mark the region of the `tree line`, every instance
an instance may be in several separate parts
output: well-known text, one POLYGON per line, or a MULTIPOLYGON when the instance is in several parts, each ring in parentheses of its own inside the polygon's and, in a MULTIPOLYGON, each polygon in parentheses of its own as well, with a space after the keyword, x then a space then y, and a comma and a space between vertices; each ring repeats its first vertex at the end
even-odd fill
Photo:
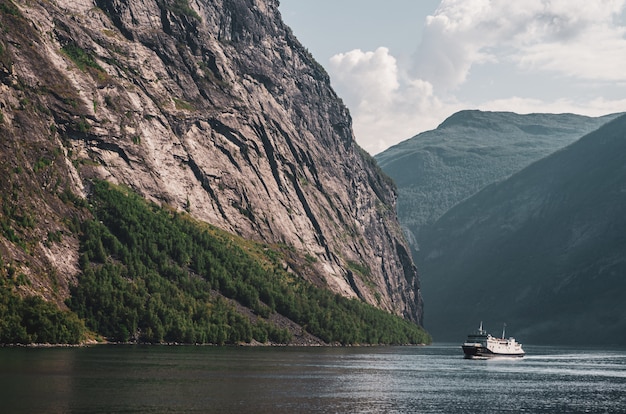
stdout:
POLYGON ((88 330, 112 341, 154 343, 162 342, 228 344, 253 342, 287 344, 292 340, 291 332, 270 322, 270 316, 277 313, 297 322, 304 330, 328 343, 353 344, 395 344, 428 343, 431 339, 419 326, 355 299, 348 299, 316 286, 283 269, 281 252, 276 249, 242 239, 195 220, 188 215, 146 201, 128 189, 112 185, 104 181, 95 181, 89 199, 93 219, 80 222, 80 274, 65 303, 72 312, 63 312, 40 299, 20 299, 0 289, 0 309, 25 307, 32 320, 28 328, 7 330, 0 325, 0 332, 14 332, 0 338, 1 342, 15 342, 9 337, 19 337, 21 341, 43 341, 43 332, 48 332, 45 342, 78 343, 88 330), (48 326, 65 326, 57 332, 48 326), (50 322, 37 322, 38 317, 50 322))

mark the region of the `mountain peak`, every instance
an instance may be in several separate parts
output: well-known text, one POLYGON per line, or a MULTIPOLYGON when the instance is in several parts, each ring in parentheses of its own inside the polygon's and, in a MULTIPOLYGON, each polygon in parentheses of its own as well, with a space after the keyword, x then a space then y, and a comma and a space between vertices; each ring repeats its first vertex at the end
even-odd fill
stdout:
POLYGON ((471 127, 482 128, 497 127, 501 124, 497 122, 500 121, 508 115, 514 115, 514 113, 508 112, 487 112, 479 110, 463 110, 453 114, 440 124, 437 129, 443 129, 453 127, 471 127))

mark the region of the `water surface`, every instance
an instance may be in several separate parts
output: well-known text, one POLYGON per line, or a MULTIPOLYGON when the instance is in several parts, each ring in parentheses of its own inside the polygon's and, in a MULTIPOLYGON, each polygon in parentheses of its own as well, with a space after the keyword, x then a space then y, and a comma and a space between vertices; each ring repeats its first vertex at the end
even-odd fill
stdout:
POLYGON ((574 412, 605 413, 626 412, 626 351, 536 347, 526 347, 527 357, 518 359, 466 360, 457 344, 438 344, 426 347, 278 348, 164 346, 99 346, 83 348, 0 348, 0 399, 3 413, 166 413, 170 412, 227 413, 444 413, 491 412, 568 413, 574 412))

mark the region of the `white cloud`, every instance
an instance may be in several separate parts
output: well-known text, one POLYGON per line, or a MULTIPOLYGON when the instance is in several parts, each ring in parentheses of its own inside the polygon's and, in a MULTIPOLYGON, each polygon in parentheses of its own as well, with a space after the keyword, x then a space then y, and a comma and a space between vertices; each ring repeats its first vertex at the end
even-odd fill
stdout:
POLYGON ((400 87, 396 59, 390 55, 387 48, 381 47, 373 52, 364 52, 360 50, 353 50, 347 53, 337 54, 330 59, 330 67, 334 74, 333 81, 338 83, 342 90, 342 97, 347 101, 351 107, 367 110, 373 105, 387 105, 392 98, 393 93, 400 87))
POLYGON ((626 0, 526 0, 519 2, 500 0, 442 0, 434 14, 427 17, 421 43, 418 47, 412 67, 402 67, 387 48, 381 47, 373 51, 355 50, 333 56, 328 69, 335 88, 351 110, 356 139, 365 149, 374 154, 419 132, 436 127, 443 119, 458 110, 474 108, 520 112, 571 112, 595 116, 615 112, 626 111, 626 100, 620 98, 626 94, 626 30, 624 19, 626 12, 626 0), (472 70, 480 64, 476 79, 472 79, 472 70), (613 94, 611 98, 602 94, 613 94))
POLYGON ((450 113, 434 94, 432 84, 419 79, 410 79, 399 69, 396 59, 390 55, 387 48, 382 47, 373 52, 366 52, 355 50, 333 56, 330 61, 329 70, 335 88, 351 110, 355 134, 360 145, 372 154, 378 153, 394 143, 412 137, 416 132, 436 127, 443 117, 450 113))
POLYGON ((599 116, 626 111, 626 99, 611 100, 600 97, 585 101, 579 101, 566 98, 550 101, 546 101, 536 98, 523 98, 515 96, 509 98, 494 100, 485 102, 478 105, 477 109, 488 111, 511 111, 523 114, 532 113, 572 113, 590 116, 599 116))
POLYGON ((526 70, 539 71, 548 71, 576 78, 610 81, 626 80, 626 72, 620 69, 626 65, 626 27, 619 20, 626 4, 626 0, 526 0, 522 2, 510 2, 502 0, 443 0, 435 13, 427 18, 424 37, 416 56, 415 70, 416 76, 429 81, 438 88, 450 90, 457 87, 465 81, 472 66, 476 64, 509 61, 526 70))

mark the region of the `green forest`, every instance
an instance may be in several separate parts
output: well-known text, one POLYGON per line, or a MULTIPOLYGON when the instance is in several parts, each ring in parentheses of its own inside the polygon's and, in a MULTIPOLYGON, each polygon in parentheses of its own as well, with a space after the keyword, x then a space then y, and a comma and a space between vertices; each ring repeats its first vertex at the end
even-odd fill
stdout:
POLYGON ((75 344, 83 341, 86 331, 84 324, 74 313, 59 310, 57 306, 36 296, 22 298, 14 294, 10 288, 11 283, 0 277, 0 344, 18 344, 41 343, 64 344, 75 344))
POLYGON ((128 189, 114 186, 104 181, 93 182, 89 203, 93 218, 76 224, 80 231, 80 274, 66 302, 71 312, 64 312, 40 299, 21 299, 11 295, 8 288, 0 289, 0 315, 6 327, 0 325, 1 343, 49 342, 54 343, 79 343, 90 333, 114 342, 232 344, 253 342, 287 344, 293 339, 291 332, 272 323, 271 315, 278 313, 299 324, 304 330, 330 344, 413 344, 430 342, 430 337, 419 326, 357 300, 345 298, 318 287, 283 269, 282 246, 269 246, 245 240, 198 221, 188 215, 146 201, 128 189))

